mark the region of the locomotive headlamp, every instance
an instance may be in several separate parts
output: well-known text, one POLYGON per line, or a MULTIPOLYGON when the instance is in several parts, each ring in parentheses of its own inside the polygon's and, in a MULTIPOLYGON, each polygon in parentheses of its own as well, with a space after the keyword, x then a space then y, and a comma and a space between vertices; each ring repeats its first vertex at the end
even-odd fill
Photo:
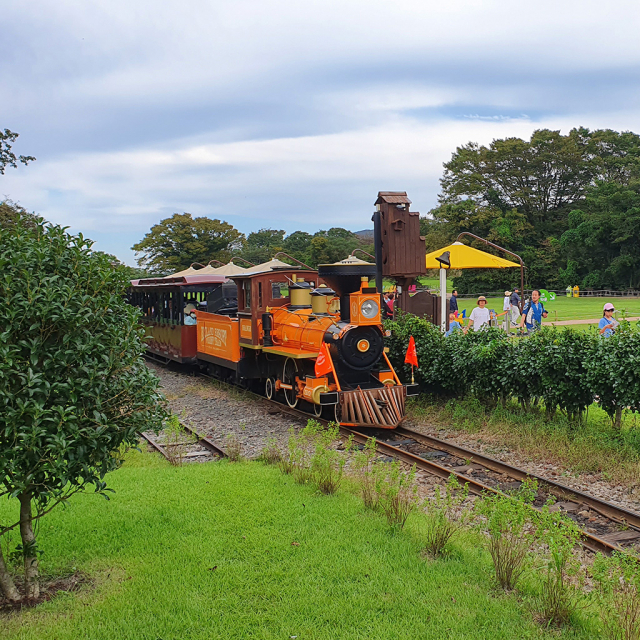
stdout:
POLYGON ((373 300, 365 300, 360 307, 361 315, 368 319, 372 319, 378 315, 379 311, 379 306, 377 302, 373 300))

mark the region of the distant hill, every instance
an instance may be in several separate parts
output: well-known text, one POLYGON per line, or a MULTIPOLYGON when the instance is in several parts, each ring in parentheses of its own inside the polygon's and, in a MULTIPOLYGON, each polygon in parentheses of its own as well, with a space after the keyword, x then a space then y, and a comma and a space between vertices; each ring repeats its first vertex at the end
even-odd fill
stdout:
POLYGON ((364 229, 366 230, 362 230, 354 232, 355 235, 363 239, 369 239, 373 240, 374 234, 374 230, 372 229, 364 229))

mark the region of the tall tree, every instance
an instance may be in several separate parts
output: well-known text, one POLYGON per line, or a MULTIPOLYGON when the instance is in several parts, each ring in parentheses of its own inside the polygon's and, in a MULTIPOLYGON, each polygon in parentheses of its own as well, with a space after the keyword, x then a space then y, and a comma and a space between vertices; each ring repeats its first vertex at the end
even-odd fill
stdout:
POLYGON ((352 232, 343 228, 332 228, 327 231, 321 230, 314 234, 310 244, 309 253, 310 266, 316 266, 319 264, 336 262, 345 258, 360 244, 358 237, 352 232))
POLYGON ((26 165, 30 162, 36 160, 36 158, 32 156, 23 156, 25 155, 16 156, 12 149, 14 143, 19 136, 19 134, 11 131, 8 129, 4 129, 4 131, 0 130, 0 175, 4 174, 6 167, 10 167, 17 168, 19 162, 26 165))
POLYGON ((160 428, 165 415, 158 389, 159 381, 141 359, 145 347, 144 330, 139 327, 139 311, 124 301, 128 282, 123 270, 114 269, 107 257, 91 250, 91 242, 38 219, 31 227, 19 220, 15 226, 0 229, 0 494, 15 510, 15 521, 4 519, 0 526, 0 589, 9 600, 38 599, 39 592, 37 543, 34 522, 76 493, 90 486, 103 495, 107 489, 104 475, 120 465, 119 446, 137 444, 139 431, 160 428), (26 591, 21 595, 4 561, 2 536, 16 527, 20 532, 26 591))
POLYGON ((255 264, 258 264, 269 261, 276 253, 283 250, 283 239, 285 234, 285 230, 276 230, 267 228, 263 228, 256 232, 252 232, 248 236, 242 251, 242 257, 247 260, 255 264))
MULTIPOLYGON (((446 237, 451 241, 461 231, 468 231, 489 239, 521 255, 527 264, 529 284, 548 287, 561 286, 560 269, 566 265, 566 253, 558 239, 569 226, 569 212, 582 206, 589 191, 600 179, 626 185, 640 176, 640 136, 630 132, 621 133, 610 130, 591 131, 585 128, 576 128, 564 136, 558 131, 536 130, 528 141, 515 138, 495 140, 487 147, 472 142, 457 148, 450 161, 445 164, 439 206, 430 213, 430 222, 424 224, 425 230, 437 240, 446 237)), ((464 291, 473 286, 482 289, 499 288, 498 282, 508 283, 511 275, 483 273, 464 273, 455 283, 464 291)))
POLYGON ((140 267, 154 274, 167 274, 187 268, 194 262, 205 263, 214 259, 224 261, 230 257, 232 253, 240 250, 244 244, 245 236, 226 222, 205 217, 192 218, 190 213, 176 214, 153 226, 143 239, 131 248, 142 255, 137 260, 140 267))
POLYGON ((28 226, 34 226, 36 218, 35 214, 29 212, 21 206, 8 199, 0 201, 0 228, 7 228, 16 224, 21 221, 28 226))
POLYGON ((640 287, 640 181, 634 180, 625 185, 613 182, 602 182, 589 191, 582 207, 569 214, 569 229, 561 236, 561 244, 568 258, 568 267, 560 272, 565 284, 574 285, 578 283, 587 288, 600 288, 623 289, 640 287))

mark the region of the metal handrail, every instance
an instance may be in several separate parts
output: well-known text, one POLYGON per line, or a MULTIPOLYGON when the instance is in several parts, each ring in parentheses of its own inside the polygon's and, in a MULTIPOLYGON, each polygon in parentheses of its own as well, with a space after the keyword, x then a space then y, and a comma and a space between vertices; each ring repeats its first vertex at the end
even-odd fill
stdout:
POLYGON ((274 259, 275 259, 279 256, 284 256, 291 260, 295 261, 296 262, 303 267, 309 270, 314 270, 309 266, 304 263, 298 259, 292 256, 291 256, 283 251, 281 251, 276 254, 275 253, 274 259))
POLYGON ((363 253, 364 254, 375 262, 376 259, 374 255, 371 254, 360 248, 357 248, 352 251, 350 255, 353 256, 357 252, 363 253))

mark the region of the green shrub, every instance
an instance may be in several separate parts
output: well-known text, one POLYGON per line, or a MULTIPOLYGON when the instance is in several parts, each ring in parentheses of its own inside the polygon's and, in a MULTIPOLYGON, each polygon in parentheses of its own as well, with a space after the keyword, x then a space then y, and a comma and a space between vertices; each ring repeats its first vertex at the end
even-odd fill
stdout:
POLYGON ((640 411, 640 331, 632 329, 628 322, 622 322, 619 328, 612 337, 598 337, 594 347, 594 355, 585 364, 589 379, 589 383, 597 397, 600 405, 614 422, 615 426, 619 428, 621 424, 622 410, 627 407, 636 412, 640 411))
POLYGON ((537 483, 525 482, 520 493, 514 496, 506 496, 499 494, 485 496, 474 505, 474 510, 484 521, 478 526, 487 534, 487 546, 493 562, 497 581, 504 590, 513 590, 520 578, 531 562, 531 551, 535 542, 536 526, 536 516, 529 503, 533 501, 537 492, 537 483))
POLYGON ((636 557, 623 552, 616 552, 610 557, 606 557, 601 554, 597 555, 592 568, 594 580, 598 588, 603 626, 608 638, 624 640, 640 640, 640 560, 636 557))
POLYGON ((376 440, 373 438, 369 438, 362 449, 354 454, 353 459, 353 467, 359 482, 360 493, 366 508, 374 510, 378 509, 379 505, 379 493, 377 490, 378 479, 382 465, 376 461, 376 440))
POLYGON ((537 537, 545 549, 545 560, 540 569, 542 580, 542 589, 538 599, 541 614, 550 624, 563 625, 569 622, 572 615, 578 610, 580 603, 584 598, 580 585, 581 564, 573 551, 583 534, 579 527, 570 519, 560 512, 550 512, 547 506, 538 515, 537 537))
POLYGON ((269 438, 266 444, 263 448, 259 457, 265 464, 272 465, 279 465, 283 458, 283 454, 275 438, 269 438))
POLYGON ((443 489, 439 486, 435 486, 435 495, 433 500, 426 500, 423 506, 427 517, 425 521, 425 552, 434 557, 442 554, 453 537, 468 523, 472 512, 471 507, 465 507, 464 503, 468 496, 468 486, 461 487, 456 477, 451 475, 443 489))
POLYGON ((389 464, 386 464, 377 476, 376 483, 376 490, 378 494, 378 503, 390 526, 397 529, 402 529, 411 513, 417 505, 417 485, 415 480, 416 472, 415 464, 408 474, 401 469, 400 464, 397 460, 389 464))
POLYGON ((353 444, 353 434, 348 438, 342 452, 332 447, 339 436, 339 427, 336 425, 315 433, 314 442, 314 452, 311 461, 311 469, 314 481, 321 493, 329 495, 336 492, 342 480, 345 465, 353 444))

